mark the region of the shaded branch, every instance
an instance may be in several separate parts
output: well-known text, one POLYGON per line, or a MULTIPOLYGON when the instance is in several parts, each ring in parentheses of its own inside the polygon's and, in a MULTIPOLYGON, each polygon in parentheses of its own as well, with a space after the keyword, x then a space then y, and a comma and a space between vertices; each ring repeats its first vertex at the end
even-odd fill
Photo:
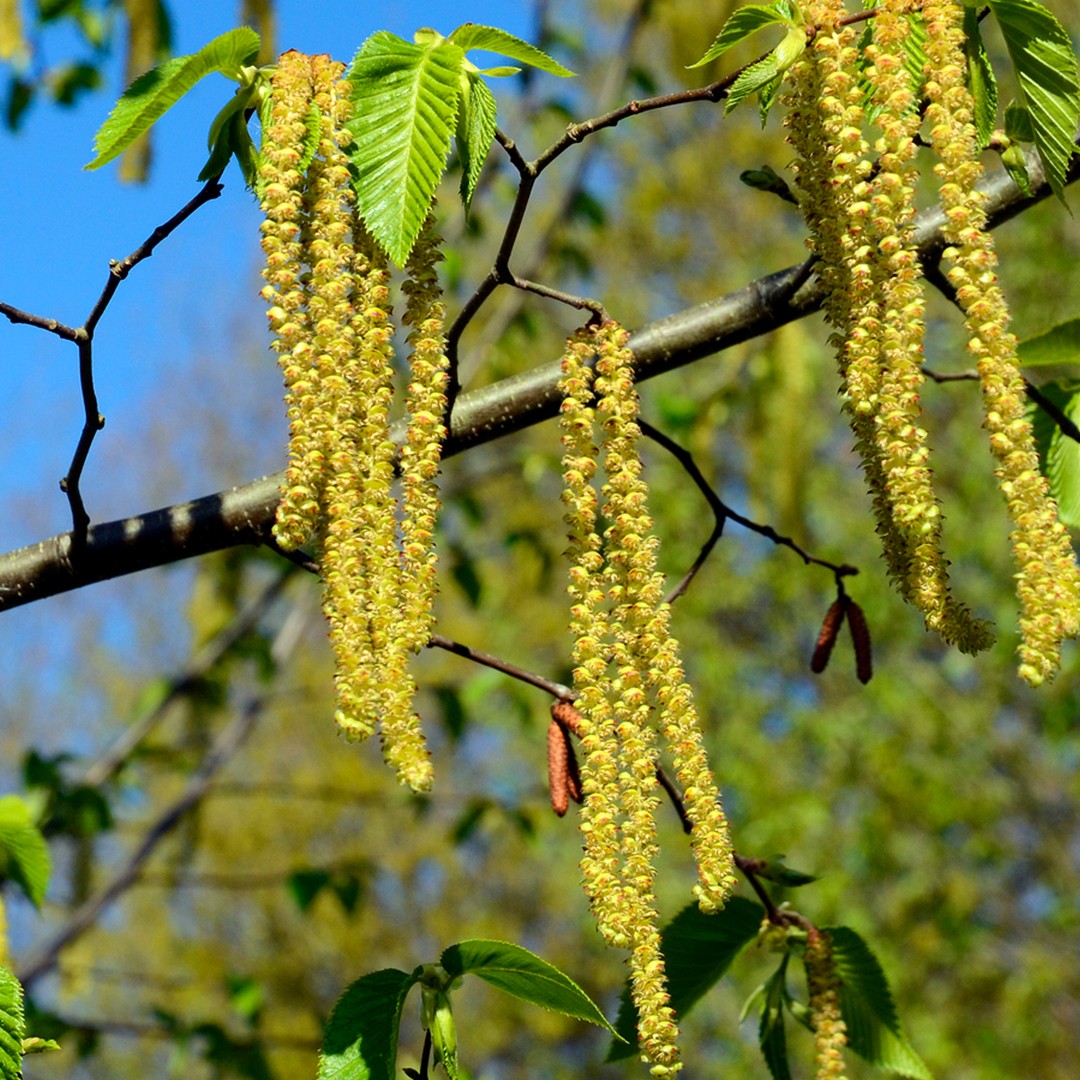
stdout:
MULTIPOLYGON (((0 556, 0 611, 102 580, 240 544, 267 543, 278 498, 280 474, 182 505, 91 528, 78 561, 72 560, 70 532, 0 556)), ((819 310, 825 291, 816 278, 793 290, 806 271, 803 263, 766 276, 725 296, 652 323, 631 336, 638 380, 650 378, 769 332, 819 310)), ((460 396, 455 403, 445 455, 450 456, 558 415, 560 364, 556 361, 460 396)), ((1028 161, 1033 194, 1025 197, 1003 171, 983 183, 990 225, 997 226, 1051 195, 1040 167, 1033 158, 1028 161)), ((916 220, 916 236, 923 257, 930 257, 946 245, 940 231, 945 219, 939 207, 923 211, 916 220)), ((1070 183, 1080 174, 1080 162, 1075 158, 1069 174, 1070 183)))

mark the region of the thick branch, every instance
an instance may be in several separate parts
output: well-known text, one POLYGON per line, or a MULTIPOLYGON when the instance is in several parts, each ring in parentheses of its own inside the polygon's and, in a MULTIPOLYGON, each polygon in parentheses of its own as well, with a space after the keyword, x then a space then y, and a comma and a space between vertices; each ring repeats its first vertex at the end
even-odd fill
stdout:
MULTIPOLYGON (((99 581, 239 544, 260 544, 269 540, 280 477, 274 476, 182 505, 90 528, 85 547, 74 553, 70 532, 0 557, 0 611, 99 581)), ((818 311, 824 292, 816 277, 805 284, 804 263, 766 276, 732 293, 645 326, 630 338, 640 380, 689 364, 818 311)), ((560 363, 554 362, 457 397, 445 455, 450 456, 556 416, 558 411, 560 363)), ((1003 171, 984 182, 990 226, 996 227, 1051 194, 1037 161, 1028 162, 1034 195, 1024 196, 1003 171)), ((917 237, 922 258, 931 264, 944 248, 942 211, 933 207, 917 218, 917 237)), ((1080 165, 1074 160, 1069 182, 1080 176, 1080 165)))

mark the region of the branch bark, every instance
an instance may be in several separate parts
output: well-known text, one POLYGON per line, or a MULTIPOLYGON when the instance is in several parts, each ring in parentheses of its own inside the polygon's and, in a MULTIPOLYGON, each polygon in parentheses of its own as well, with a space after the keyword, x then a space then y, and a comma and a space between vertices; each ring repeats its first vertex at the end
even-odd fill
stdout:
MULTIPOLYGON (((90 528, 84 545, 75 545, 70 531, 0 556, 0 611, 104 580, 241 544, 268 544, 278 495, 279 474, 194 501, 90 528)), ((630 337, 639 381, 694 362, 818 311, 824 292, 816 277, 806 281, 802 264, 767 275, 734 292, 647 325, 630 337)), ((559 408, 559 362, 552 362, 478 390, 461 394, 455 402, 445 456, 454 455, 556 416, 559 408)), ((1031 154, 1028 165, 1032 194, 1025 197, 1003 171, 988 178, 983 185, 991 228, 1001 224, 1051 195, 1037 159, 1031 154)), ((921 257, 928 267, 936 265, 945 244, 940 231, 944 221, 940 208, 931 208, 918 215, 916 226, 921 257)), ((1068 178, 1070 183, 1080 177, 1080 161, 1075 157, 1068 178)))

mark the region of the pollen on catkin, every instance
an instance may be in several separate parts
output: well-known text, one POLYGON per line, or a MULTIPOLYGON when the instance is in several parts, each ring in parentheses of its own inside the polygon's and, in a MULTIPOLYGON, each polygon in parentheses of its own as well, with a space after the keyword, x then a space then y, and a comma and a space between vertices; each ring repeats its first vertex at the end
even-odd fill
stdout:
POLYGON ((848 415, 871 494, 888 572, 901 595, 923 613, 927 626, 964 651, 978 651, 993 642, 989 628, 952 597, 941 541, 942 520, 928 464, 929 454, 919 401, 924 326, 922 285, 912 229, 916 178, 914 137, 920 122, 902 48, 909 29, 902 11, 908 5, 882 4, 877 10, 870 41, 860 53, 854 28, 838 23, 847 12, 838 0, 823 0, 806 9, 815 30, 810 47, 789 73, 789 138, 799 154, 796 170, 813 247, 820 260, 818 273, 827 288, 826 315, 833 327, 848 415), (864 133, 870 115, 878 133, 872 147, 864 133))
POLYGON ((844 1074, 842 1051, 847 1042, 846 1027, 841 1014, 839 998, 839 980, 828 934, 812 927, 809 931, 803 959, 808 980, 810 1021, 814 1032, 816 1053, 816 1080, 843 1080, 844 1074))
POLYGON ((1068 533, 1060 521, 1045 477, 1041 474, 1030 423, 1026 418, 1024 385, 1016 355, 1016 337, 1009 331, 1010 313, 995 273, 997 259, 986 223, 983 195, 974 187, 982 175, 964 49, 963 8, 952 0, 926 0, 923 9, 927 30, 926 121, 937 162, 935 168, 946 225, 948 276, 965 315, 970 351, 976 359, 984 403, 985 420, 999 484, 1013 524, 1011 537, 1020 607, 1019 675, 1033 686, 1053 677, 1059 667, 1061 642, 1080 631, 1080 573, 1068 533))
POLYGON ((342 66, 326 57, 284 53, 273 78, 270 118, 265 130, 260 174, 268 315, 284 379, 290 428, 290 456, 274 529, 275 540, 287 551, 311 542, 318 558, 335 667, 338 725, 349 739, 363 739, 380 729, 384 756, 403 782, 420 791, 431 786, 431 763, 413 704, 415 684, 407 664, 430 638, 435 584, 434 534, 438 500, 435 484, 444 430, 446 362, 442 343, 442 309, 435 272, 439 239, 428 225, 411 258, 406 319, 414 328, 407 445, 402 454, 402 508, 394 494, 396 448, 390 436, 394 372, 388 262, 356 212, 347 155, 350 104, 342 66))
POLYGON ((631 991, 639 1016, 639 1045, 657 1076, 678 1070, 677 1027, 668 1000, 653 888, 656 853, 657 769, 662 735, 682 787, 700 879, 695 891, 703 911, 717 911, 734 885, 732 851, 718 793, 704 753, 699 722, 663 599, 663 578, 656 566, 657 549, 639 452, 638 401, 633 379, 633 356, 626 344, 628 335, 615 323, 606 323, 571 340, 563 360, 562 406, 566 516, 570 546, 571 628, 575 637, 575 686, 583 722, 583 880, 602 934, 610 944, 630 948, 631 991), (603 462, 603 517, 609 524, 602 538, 597 533, 597 496, 593 481, 598 454, 603 462), (599 426, 600 448, 593 442, 599 426))

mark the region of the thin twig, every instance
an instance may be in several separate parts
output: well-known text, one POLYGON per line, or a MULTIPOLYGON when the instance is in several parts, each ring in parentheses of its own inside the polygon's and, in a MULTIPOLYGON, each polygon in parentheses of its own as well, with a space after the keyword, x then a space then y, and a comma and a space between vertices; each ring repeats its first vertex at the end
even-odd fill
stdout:
POLYGON ((474 662, 501 672, 544 691, 563 701, 573 701, 576 695, 569 687, 529 671, 495 656, 477 650, 437 633, 432 635, 427 644, 427 648, 438 648, 466 658, 474 662))

